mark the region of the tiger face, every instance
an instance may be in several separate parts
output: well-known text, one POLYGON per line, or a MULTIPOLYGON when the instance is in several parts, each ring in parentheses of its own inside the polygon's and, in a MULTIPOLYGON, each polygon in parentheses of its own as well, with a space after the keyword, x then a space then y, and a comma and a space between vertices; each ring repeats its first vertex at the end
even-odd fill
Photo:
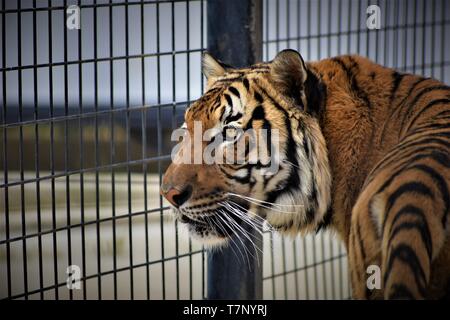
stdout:
POLYGON ((278 231, 293 232, 315 229, 323 221, 330 203, 330 190, 331 180, 325 141, 319 127, 318 118, 325 90, 318 76, 307 67, 299 53, 292 50, 286 50, 279 53, 273 61, 254 65, 247 68, 237 69, 226 66, 206 52, 203 57, 203 72, 207 79, 206 93, 186 109, 184 123, 181 128, 183 136, 172 157, 172 162, 164 175, 160 193, 171 203, 178 220, 186 225, 191 235, 205 244, 213 246, 226 244, 246 223, 258 228, 265 221, 278 231), (216 161, 205 161, 205 155, 211 156, 216 161), (201 136, 200 142, 195 136, 201 136))

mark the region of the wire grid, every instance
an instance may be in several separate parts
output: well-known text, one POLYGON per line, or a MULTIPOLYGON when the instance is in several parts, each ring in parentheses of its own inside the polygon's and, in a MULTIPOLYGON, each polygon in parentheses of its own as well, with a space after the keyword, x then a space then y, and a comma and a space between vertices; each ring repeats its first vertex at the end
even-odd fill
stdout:
MULTIPOLYGON (((181 1, 25 1, 13 2, 2 0, 1 5, 1 85, 2 89, 0 163, 3 172, 0 223, 0 298, 39 299, 130 299, 205 298, 206 267, 204 251, 179 232, 176 223, 166 218, 167 206, 157 192, 161 175, 170 158, 169 133, 181 123, 185 105, 202 94, 203 80, 200 74, 200 54, 205 45, 205 0, 181 1), (65 8, 76 3, 82 8, 82 32, 65 29, 65 8), (81 267, 81 290, 67 290, 66 266, 75 264, 81 267)), ((285 47, 298 48, 307 61, 339 54, 358 52, 386 65, 406 71, 430 75, 448 82, 449 54, 443 44, 449 27, 444 15, 449 5, 443 1, 397 1, 379 1, 384 21, 380 30, 368 32, 365 23, 367 1, 344 1, 264 0, 264 60, 269 59, 285 47)), ((345 298, 350 296, 346 257, 343 249, 333 235, 327 233, 289 240, 268 233, 264 237, 264 298, 286 299, 345 298)))
MULTIPOLYGON (((448 37, 450 26, 448 18, 449 4, 447 0, 386 0, 382 1, 366 0, 264 0, 263 60, 270 60, 281 50, 287 48, 297 49, 306 61, 317 60, 344 54, 361 54, 383 65, 403 71, 437 78, 446 83, 450 83, 450 57, 448 37), (369 30, 365 22, 369 15, 366 10, 371 5, 378 5, 380 9, 380 29, 369 30)), ((264 247, 271 257, 265 257, 263 285, 265 298, 280 299, 343 299, 351 297, 347 265, 347 258, 342 247, 336 237, 329 233, 320 233, 316 236, 312 235, 302 239, 298 237, 293 240, 283 239, 276 235, 268 234, 264 235, 264 247)))
POLYGON ((203 248, 192 243, 187 235, 178 232, 177 223, 167 217, 168 207, 159 194, 161 176, 170 159, 170 131, 180 125, 185 105, 202 94, 203 82, 200 71, 201 52, 205 46, 204 0, 184 1, 10 1, 2 0, 1 5, 1 83, 2 93, 0 145, 2 177, 0 207, 0 298, 37 299, 198 299, 205 297, 206 263, 203 248), (81 30, 66 29, 67 7, 78 4, 81 14, 81 30), (81 290, 68 290, 67 285, 67 268, 71 265, 80 266, 81 290))

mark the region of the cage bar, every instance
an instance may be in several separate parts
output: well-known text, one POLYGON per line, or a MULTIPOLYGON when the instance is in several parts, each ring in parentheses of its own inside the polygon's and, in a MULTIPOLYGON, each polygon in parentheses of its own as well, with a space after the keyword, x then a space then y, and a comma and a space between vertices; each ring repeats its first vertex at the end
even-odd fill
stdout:
MULTIPOLYGON (((261 44, 262 30, 262 0, 247 0, 235 2, 231 6, 229 1, 223 0, 208 0, 207 5, 208 10, 207 14, 208 48, 212 55, 237 67, 247 66, 262 60, 262 48, 261 44), (217 21, 228 21, 227 24, 217 23, 217 21), (246 28, 250 32, 243 32, 246 28)), ((213 251, 208 253, 208 299, 262 299, 262 259, 252 247, 251 242, 247 239, 242 239, 242 246, 246 246, 248 250, 254 250, 252 255, 248 258, 248 266, 242 265, 236 253, 239 249, 234 242, 222 250, 217 252, 213 251)), ((248 226, 243 226, 250 234, 261 249, 262 239, 258 232, 250 230, 248 226)))

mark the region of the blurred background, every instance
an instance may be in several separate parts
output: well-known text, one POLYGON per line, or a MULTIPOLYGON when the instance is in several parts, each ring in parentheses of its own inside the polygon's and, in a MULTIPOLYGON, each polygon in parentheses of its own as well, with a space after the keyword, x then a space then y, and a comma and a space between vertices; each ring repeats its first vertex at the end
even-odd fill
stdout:
MULTIPOLYGON (((2 0, 0 4, 0 157, 0 298, 36 299, 201 299, 208 296, 208 253, 195 243, 171 217, 168 206, 159 195, 161 176, 170 161, 170 133, 183 122, 184 108, 202 95, 204 84, 201 69, 201 52, 208 47, 208 7, 215 5, 213 0, 168 1, 44 0, 2 0), (66 286, 68 265, 80 266, 81 289, 69 290, 66 286), (81 29, 69 29, 66 24, 73 12, 66 9, 71 5, 78 5, 81 29)), ((261 12, 261 40, 258 44, 263 60, 270 60, 283 48, 297 49, 306 60, 316 60, 341 54, 356 53, 398 70, 434 77, 450 84, 449 0, 392 0, 388 1, 328 0, 254 0, 261 12), (380 29, 369 29, 366 23, 370 4, 379 6, 380 29)), ((262 296, 266 299, 346 299, 351 296, 345 251, 333 234, 323 233, 288 240, 266 231, 262 247, 262 296)), ((231 21, 222 18, 218 23, 226 27, 231 21)), ((231 0, 226 3, 232 9, 238 0, 231 0)), ((235 260, 246 268, 243 256, 235 260)))

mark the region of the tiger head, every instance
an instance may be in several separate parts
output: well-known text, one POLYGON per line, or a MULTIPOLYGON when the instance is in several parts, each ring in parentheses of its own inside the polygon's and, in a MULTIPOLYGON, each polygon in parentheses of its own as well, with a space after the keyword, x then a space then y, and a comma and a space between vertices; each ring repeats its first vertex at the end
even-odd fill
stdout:
POLYGON ((164 174, 160 192, 173 207, 178 220, 186 224, 191 235, 207 245, 213 246, 226 244, 241 225, 265 221, 278 231, 291 232, 314 230, 323 222, 330 204, 330 194, 331 178, 325 141, 318 123, 326 90, 318 75, 306 65, 299 53, 293 50, 283 50, 271 62, 256 64, 246 68, 232 68, 215 59, 206 52, 203 56, 203 73, 207 80, 205 94, 186 109, 184 125, 180 128, 183 137, 172 156, 172 162, 164 174), (203 161, 207 151, 216 159, 228 161, 203 161), (199 142, 196 135, 201 137, 199 142))

